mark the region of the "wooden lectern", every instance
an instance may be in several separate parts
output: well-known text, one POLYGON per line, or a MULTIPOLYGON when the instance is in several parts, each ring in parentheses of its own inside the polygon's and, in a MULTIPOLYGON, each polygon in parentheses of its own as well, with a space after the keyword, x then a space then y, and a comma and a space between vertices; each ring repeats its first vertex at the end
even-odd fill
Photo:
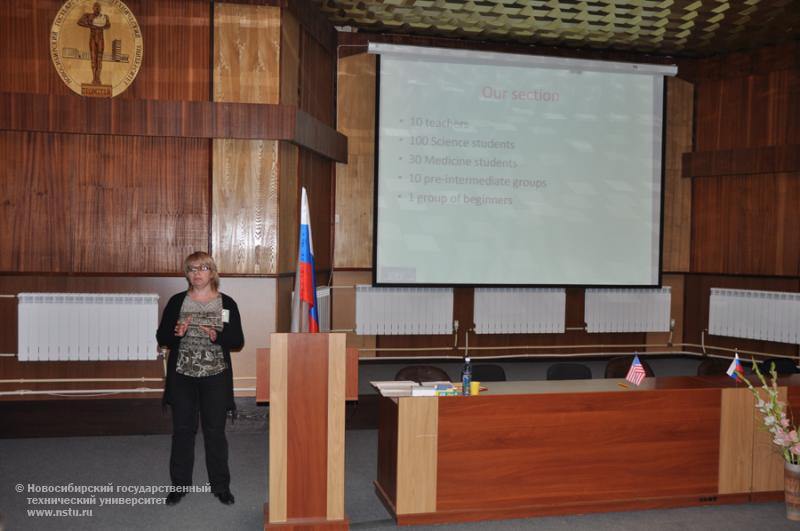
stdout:
POLYGON ((358 399, 358 355, 356 349, 346 349, 346 334, 275 333, 271 335, 271 348, 257 350, 257 403, 270 403, 269 422, 269 498, 264 509, 264 529, 308 530, 325 529, 349 529, 349 523, 344 513, 344 453, 345 401, 358 399))

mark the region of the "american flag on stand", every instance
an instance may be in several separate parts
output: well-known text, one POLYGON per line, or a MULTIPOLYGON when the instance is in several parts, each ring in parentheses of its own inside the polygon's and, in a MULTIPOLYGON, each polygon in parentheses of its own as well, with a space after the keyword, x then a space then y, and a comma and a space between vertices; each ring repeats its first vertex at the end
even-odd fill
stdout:
POLYGON ((637 354, 635 356, 627 374, 625 379, 629 382, 637 386, 639 386, 645 378, 646 374, 645 370, 640 361, 637 354))

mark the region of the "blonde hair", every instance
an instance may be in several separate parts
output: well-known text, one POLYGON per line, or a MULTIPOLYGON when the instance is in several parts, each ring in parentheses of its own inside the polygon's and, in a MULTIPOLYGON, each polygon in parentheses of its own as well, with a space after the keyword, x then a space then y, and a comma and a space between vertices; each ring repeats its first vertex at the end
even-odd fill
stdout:
POLYGON ((189 274, 191 266, 207 266, 211 274, 211 284, 214 291, 218 291, 220 282, 217 266, 213 259, 208 253, 201 251, 196 251, 185 258, 183 266, 185 276, 190 289, 193 287, 189 278, 189 274))

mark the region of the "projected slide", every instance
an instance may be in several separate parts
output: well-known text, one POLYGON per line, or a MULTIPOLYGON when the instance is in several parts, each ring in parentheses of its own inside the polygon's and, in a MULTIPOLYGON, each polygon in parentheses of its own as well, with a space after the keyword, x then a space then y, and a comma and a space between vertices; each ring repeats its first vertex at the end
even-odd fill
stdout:
POLYGON ((455 63, 384 56, 380 59, 375 273, 378 284, 658 285, 661 182, 662 77, 632 73, 455 63))

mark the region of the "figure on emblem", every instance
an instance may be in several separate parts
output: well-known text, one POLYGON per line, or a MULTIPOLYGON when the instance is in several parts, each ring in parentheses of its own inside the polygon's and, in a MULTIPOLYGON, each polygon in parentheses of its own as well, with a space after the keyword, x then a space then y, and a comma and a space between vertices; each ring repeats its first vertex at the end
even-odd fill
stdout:
POLYGON ((99 2, 95 2, 93 8, 93 12, 82 15, 78 21, 78 25, 89 28, 90 32, 90 56, 93 76, 92 85, 102 85, 100 78, 102 69, 104 49, 104 31, 110 28, 111 24, 109 18, 101 12, 101 6, 99 2))

